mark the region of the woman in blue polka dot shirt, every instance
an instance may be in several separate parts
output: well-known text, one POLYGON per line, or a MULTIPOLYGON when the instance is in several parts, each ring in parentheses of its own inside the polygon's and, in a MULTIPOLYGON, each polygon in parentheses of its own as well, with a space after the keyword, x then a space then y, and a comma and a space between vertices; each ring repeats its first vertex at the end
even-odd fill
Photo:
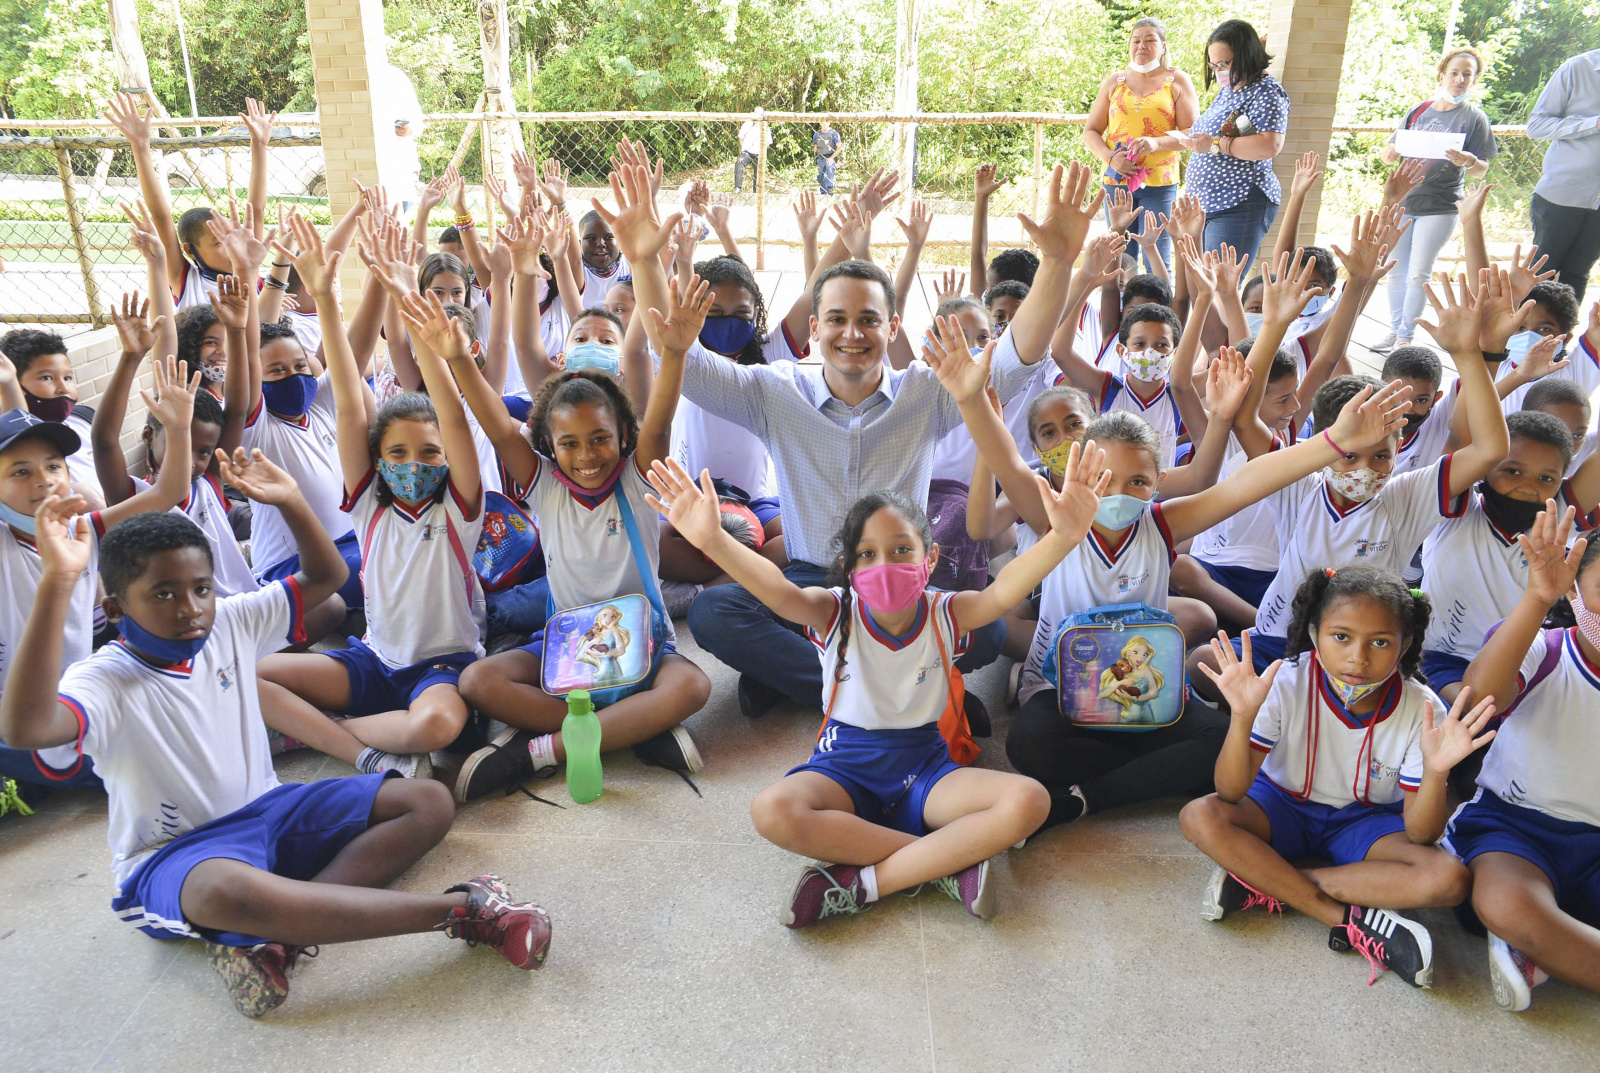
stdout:
POLYGON ((1282 151, 1291 103, 1280 82, 1266 72, 1271 59, 1259 34, 1244 20, 1228 20, 1216 27, 1207 43, 1206 88, 1216 82, 1221 91, 1184 138, 1162 137, 1152 148, 1180 148, 1193 152, 1187 167, 1187 192, 1198 198, 1206 214, 1204 248, 1215 251, 1223 242, 1254 259, 1261 242, 1276 217, 1281 197, 1280 185, 1272 169, 1272 160, 1282 151))

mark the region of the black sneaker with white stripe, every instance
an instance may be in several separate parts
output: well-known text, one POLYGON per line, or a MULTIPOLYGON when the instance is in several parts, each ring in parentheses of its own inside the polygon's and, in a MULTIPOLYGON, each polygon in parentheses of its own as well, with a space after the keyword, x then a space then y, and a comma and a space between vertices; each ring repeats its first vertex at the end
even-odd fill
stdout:
POLYGON ((704 769, 703 761, 688 731, 680 725, 632 747, 634 753, 641 762, 679 772, 698 773, 704 769))
POLYGON ((1422 925, 1393 911, 1352 905, 1347 908, 1345 923, 1332 927, 1329 937, 1329 949, 1340 951, 1354 948, 1365 956, 1371 967, 1370 985, 1375 982, 1379 968, 1388 969, 1417 988, 1431 988, 1432 958, 1431 935, 1422 925))

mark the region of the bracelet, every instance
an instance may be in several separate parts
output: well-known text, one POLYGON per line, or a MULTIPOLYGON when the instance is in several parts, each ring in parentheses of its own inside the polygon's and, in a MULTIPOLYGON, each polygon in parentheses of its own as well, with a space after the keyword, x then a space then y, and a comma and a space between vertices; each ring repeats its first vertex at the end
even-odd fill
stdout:
POLYGON ((271 264, 273 268, 292 268, 293 266, 292 262, 279 263, 275 262, 271 264))
POLYGON ((459 219, 455 221, 454 225, 458 231, 470 229, 474 229, 475 225, 474 221, 469 218, 463 221, 459 219))
POLYGON ((287 290, 287 282, 268 276, 263 281, 264 286, 274 289, 287 290))
POLYGON ((1342 457, 1348 454, 1334 442, 1329 434, 1328 430, 1324 430, 1321 434, 1331 448, 1342 457))
POLYGON ((1486 363, 1495 364, 1501 363, 1508 359, 1509 355, 1508 351, 1491 352, 1487 351, 1483 351, 1483 358, 1486 363))

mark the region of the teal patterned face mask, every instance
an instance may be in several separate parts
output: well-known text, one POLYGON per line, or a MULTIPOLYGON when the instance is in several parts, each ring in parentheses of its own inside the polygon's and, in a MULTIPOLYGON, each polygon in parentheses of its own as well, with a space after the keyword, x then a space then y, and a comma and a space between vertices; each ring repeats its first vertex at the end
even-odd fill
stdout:
POLYGON ((383 460, 377 463, 378 474, 395 497, 413 503, 430 499, 436 492, 449 473, 449 466, 416 462, 410 463, 395 463, 383 460))

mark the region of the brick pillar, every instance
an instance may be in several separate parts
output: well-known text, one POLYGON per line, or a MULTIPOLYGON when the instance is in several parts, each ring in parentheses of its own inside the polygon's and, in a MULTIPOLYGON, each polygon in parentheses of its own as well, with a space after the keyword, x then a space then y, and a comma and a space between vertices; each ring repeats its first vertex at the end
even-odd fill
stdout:
MULTIPOLYGON (((1352 0, 1272 0, 1267 31, 1267 50, 1274 58, 1271 73, 1281 81, 1290 96, 1291 112, 1284 148, 1273 164, 1284 190, 1285 201, 1294 172, 1294 163, 1306 150, 1316 151, 1326 162, 1341 77, 1352 0)), ((1298 238, 1300 244, 1313 243, 1317 230, 1321 190, 1321 183, 1307 195, 1298 238)), ((1276 223, 1261 246, 1269 253, 1278 231, 1276 223)))
MULTIPOLYGON (((336 220, 358 200, 356 179, 370 185, 378 180, 377 148, 379 129, 370 90, 386 57, 382 0, 307 0, 307 13, 330 208, 336 220)), ((352 247, 345 259, 341 273, 345 317, 351 315, 365 272, 352 247)))

